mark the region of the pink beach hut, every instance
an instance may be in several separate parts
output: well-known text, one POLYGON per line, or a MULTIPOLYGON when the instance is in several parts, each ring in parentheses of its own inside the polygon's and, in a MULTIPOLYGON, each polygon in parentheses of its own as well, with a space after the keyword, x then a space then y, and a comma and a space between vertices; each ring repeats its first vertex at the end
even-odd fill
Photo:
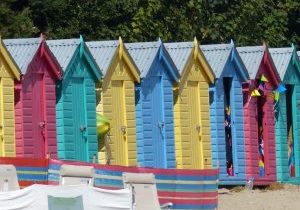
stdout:
POLYGON ((280 83, 280 78, 272 59, 267 46, 265 44, 262 46, 238 47, 237 50, 248 71, 250 79, 248 83, 243 85, 244 107, 244 119, 246 163, 246 179, 254 179, 254 185, 267 185, 276 181, 276 160, 275 137, 275 118, 274 114, 275 108, 275 99, 274 95, 280 83))
POLYGON ((48 154, 55 158, 57 157, 56 128, 56 96, 55 92, 56 88, 56 81, 61 79, 61 70, 56 60, 47 46, 46 42, 43 37, 39 38, 17 39, 7 39, 3 41, 22 73, 20 82, 16 82, 15 87, 15 104, 16 138, 16 157, 28 157, 43 158, 48 154))

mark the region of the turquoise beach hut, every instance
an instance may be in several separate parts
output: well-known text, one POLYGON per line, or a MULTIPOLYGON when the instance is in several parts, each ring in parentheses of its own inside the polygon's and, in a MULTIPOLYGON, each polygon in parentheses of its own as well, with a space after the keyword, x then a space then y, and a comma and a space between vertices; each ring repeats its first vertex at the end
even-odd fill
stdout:
POLYGON ((82 38, 78 39, 52 40, 47 41, 48 46, 58 61, 64 72, 62 81, 57 83, 56 88, 56 94, 57 102, 56 106, 57 120, 57 136, 58 158, 66 160, 87 161, 92 161, 94 156, 97 160, 98 142, 96 131, 96 100, 95 83, 102 78, 101 72, 82 38))
POLYGON ((276 130, 276 151, 277 173, 277 179, 281 182, 287 182, 295 184, 300 184, 300 108, 300 61, 297 55, 296 48, 294 46, 287 48, 272 48, 269 50, 280 77, 283 83, 278 89, 277 103, 275 106, 276 110, 275 114, 276 130))

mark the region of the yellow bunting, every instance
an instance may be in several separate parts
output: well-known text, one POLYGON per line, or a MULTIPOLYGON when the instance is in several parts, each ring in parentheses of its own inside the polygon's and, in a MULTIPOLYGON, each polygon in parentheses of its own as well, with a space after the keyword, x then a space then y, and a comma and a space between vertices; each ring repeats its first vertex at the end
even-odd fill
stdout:
POLYGON ((264 162, 261 160, 259 160, 259 167, 265 168, 264 167, 264 162))
POLYGON ((256 97, 261 96, 261 95, 257 89, 254 89, 251 94, 251 96, 252 96, 256 97))
POLYGON ((268 82, 268 80, 262 73, 260 80, 264 82, 268 82))
POLYGON ((274 94, 274 100, 277 101, 279 100, 279 94, 280 96, 279 92, 276 91, 274 94))

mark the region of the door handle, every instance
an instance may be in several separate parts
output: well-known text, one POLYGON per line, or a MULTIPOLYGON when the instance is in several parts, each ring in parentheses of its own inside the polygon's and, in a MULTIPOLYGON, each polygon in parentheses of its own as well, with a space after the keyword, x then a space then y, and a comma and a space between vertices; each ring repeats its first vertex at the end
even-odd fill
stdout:
POLYGON ((196 129, 198 133, 200 132, 201 128, 201 126, 200 125, 196 125, 196 129))
POLYGON ((124 136, 126 133, 126 127, 127 126, 124 125, 120 126, 121 131, 124 136))
POLYGON ((164 122, 158 122, 158 126, 161 130, 164 126, 164 122))
POLYGON ((39 123, 39 126, 42 130, 45 126, 45 123, 46 122, 42 121, 39 123))
POLYGON ((82 125, 80 127, 80 131, 82 132, 86 131, 86 126, 82 125))

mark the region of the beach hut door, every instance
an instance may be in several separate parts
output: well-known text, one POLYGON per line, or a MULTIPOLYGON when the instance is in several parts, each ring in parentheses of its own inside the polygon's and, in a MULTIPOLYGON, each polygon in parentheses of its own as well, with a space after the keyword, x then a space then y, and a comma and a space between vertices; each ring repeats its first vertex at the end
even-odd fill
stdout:
POLYGON ((34 155, 35 157, 39 157, 41 158, 46 156, 45 145, 46 145, 45 130, 46 124, 44 114, 45 109, 44 98, 44 91, 43 78, 43 74, 35 73, 34 72, 31 76, 33 86, 32 89, 32 115, 33 131, 32 129, 33 135, 33 139, 35 147, 34 151, 34 155))
POLYGON ((113 121, 112 128, 113 135, 115 135, 115 155, 114 160, 115 158, 115 164, 124 165, 128 165, 128 160, 127 155, 128 151, 127 132, 128 132, 127 128, 126 119, 126 110, 125 105, 126 99, 125 101, 124 81, 120 80, 116 80, 112 81, 112 110, 113 118, 112 116, 113 121))
POLYGON ((4 127, 3 122, 3 94, 2 79, 0 77, 0 156, 4 156, 4 140, 3 131, 4 127))
POLYGON ((152 101, 152 112, 153 120, 152 118, 153 133, 153 137, 154 163, 154 167, 161 168, 165 168, 166 166, 166 161, 165 140, 165 134, 164 136, 165 127, 163 113, 163 106, 162 81, 162 77, 160 76, 151 76, 150 79, 150 87, 153 87, 152 94, 151 93, 152 98, 151 103, 152 101))
POLYGON ((203 158, 202 141, 201 137, 202 131, 201 133, 201 129, 200 102, 200 95, 199 82, 195 81, 188 81, 188 99, 190 114, 190 126, 191 128, 190 133, 191 137, 190 142, 191 140, 191 152, 192 168, 203 168, 203 158))
POLYGON ((291 177, 295 177, 296 173, 296 165, 295 152, 297 153, 295 145, 295 138, 296 128, 295 130, 296 124, 296 114, 295 109, 296 105, 295 100, 295 89, 293 85, 286 85, 286 101, 287 121, 287 135, 288 143, 287 141, 288 149, 288 157, 289 173, 291 177))
POLYGON ((80 77, 73 77, 72 82, 72 104, 73 108, 74 138, 75 156, 76 160, 84 161, 88 161, 88 148, 86 124, 86 117, 85 111, 86 113, 85 104, 85 97, 86 97, 84 93, 85 92, 84 85, 84 79, 80 77))

